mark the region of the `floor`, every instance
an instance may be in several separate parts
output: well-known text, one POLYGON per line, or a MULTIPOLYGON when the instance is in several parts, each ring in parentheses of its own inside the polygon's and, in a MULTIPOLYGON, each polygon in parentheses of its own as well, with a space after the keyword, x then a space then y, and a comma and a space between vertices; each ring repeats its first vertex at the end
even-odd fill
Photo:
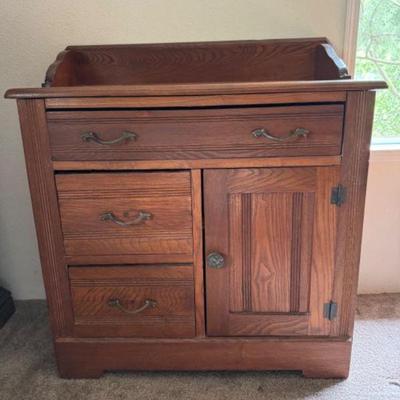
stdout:
POLYGON ((306 379, 297 373, 253 373, 107 373, 99 380, 65 380, 58 378, 54 362, 45 304, 43 301, 29 301, 17 302, 17 312, 4 328, 0 330, 0 400, 48 400, 52 399, 73 400, 85 399, 91 400, 134 399, 146 400, 183 399, 209 400, 262 399, 284 400, 305 399, 349 400, 380 399, 400 400, 400 294, 360 295, 357 313, 351 372, 350 377, 346 380, 320 380, 306 379))

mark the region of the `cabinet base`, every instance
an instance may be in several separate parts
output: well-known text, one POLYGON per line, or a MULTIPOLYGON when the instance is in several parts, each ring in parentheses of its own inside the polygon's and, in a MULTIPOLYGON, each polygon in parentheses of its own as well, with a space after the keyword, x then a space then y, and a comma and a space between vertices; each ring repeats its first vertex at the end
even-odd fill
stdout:
POLYGON ((56 340, 55 347, 60 376, 64 378, 99 378, 105 371, 128 370, 143 371, 147 370, 162 371, 169 371, 264 370, 293 370, 302 371, 305 377, 314 378, 347 378, 349 370, 351 347, 351 341, 342 341, 325 339, 307 340, 277 339, 208 338, 188 339, 143 340, 123 339, 81 339, 61 338, 56 340))

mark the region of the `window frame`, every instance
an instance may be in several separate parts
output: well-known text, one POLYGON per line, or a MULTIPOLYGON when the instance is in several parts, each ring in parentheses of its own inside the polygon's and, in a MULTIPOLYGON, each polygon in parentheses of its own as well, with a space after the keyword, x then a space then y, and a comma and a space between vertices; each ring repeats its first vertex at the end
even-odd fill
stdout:
MULTIPOLYGON (((359 24, 361 0, 347 0, 345 28, 343 52, 342 57, 348 68, 349 73, 353 78, 355 71, 356 56, 357 50, 357 39, 359 24)), ((400 153, 400 138, 372 138, 371 147, 371 151, 395 151, 400 153)))

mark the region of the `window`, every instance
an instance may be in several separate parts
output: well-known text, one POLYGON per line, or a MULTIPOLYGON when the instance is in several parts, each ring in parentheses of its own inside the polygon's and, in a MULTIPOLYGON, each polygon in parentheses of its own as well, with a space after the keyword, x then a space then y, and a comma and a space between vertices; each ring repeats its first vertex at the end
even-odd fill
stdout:
POLYGON ((362 79, 384 79, 388 84, 390 89, 377 92, 376 106, 373 133, 373 144, 383 144, 400 143, 400 0, 361 0, 355 70, 355 77, 362 79))

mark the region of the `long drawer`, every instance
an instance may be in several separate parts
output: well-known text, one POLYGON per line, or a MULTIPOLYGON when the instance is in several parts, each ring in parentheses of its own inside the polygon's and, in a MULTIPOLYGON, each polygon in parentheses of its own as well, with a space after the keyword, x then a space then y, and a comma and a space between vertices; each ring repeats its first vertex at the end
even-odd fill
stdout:
POLYGON ((99 262, 118 263, 163 262, 191 262, 193 250, 190 173, 184 172, 158 172, 106 173, 62 174, 56 176, 56 182, 64 240, 65 254, 79 263, 99 262))
POLYGON ((48 111, 47 116, 52 156, 53 160, 144 160, 177 159, 232 158, 288 156, 335 155, 341 154, 342 132, 344 108, 341 104, 324 105, 281 106, 237 108, 185 109, 105 111, 48 111))
POLYGON ((193 337, 195 333, 193 270, 191 265, 177 266, 147 266, 69 267, 70 286, 74 317, 74 335, 81 337, 193 337))

